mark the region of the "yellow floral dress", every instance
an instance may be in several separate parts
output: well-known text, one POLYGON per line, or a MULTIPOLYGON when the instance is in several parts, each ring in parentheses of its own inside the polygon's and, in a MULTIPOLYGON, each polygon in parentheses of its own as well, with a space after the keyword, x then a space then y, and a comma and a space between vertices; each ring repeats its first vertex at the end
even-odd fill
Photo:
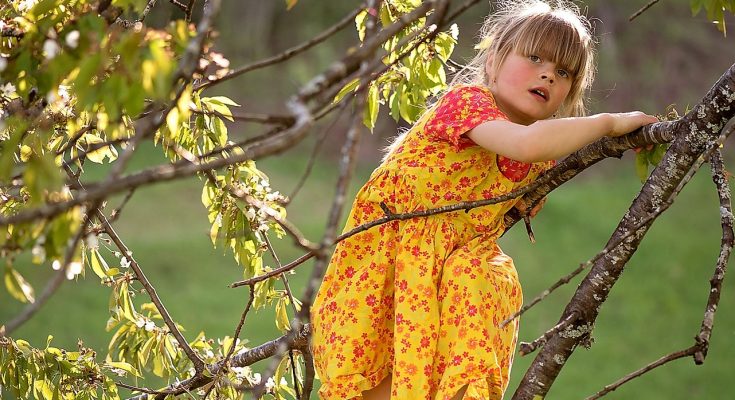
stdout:
MULTIPOLYGON (((313 353, 317 372, 322 384, 319 395, 324 400, 362 399, 362 392, 373 388, 392 373, 392 399, 451 399, 463 385, 469 384, 464 399, 501 399, 507 386, 517 338, 517 320, 500 330, 499 323, 521 307, 522 301, 521 289, 512 259, 503 253, 495 241, 504 232, 503 217, 516 201, 512 200, 480 208, 386 223, 353 236, 339 243, 331 260, 311 311, 313 353)), ((401 143, 374 172, 358 194, 348 219, 345 231, 385 216, 381 203, 393 213, 407 213, 468 201, 496 197, 529 183, 554 163, 521 163, 482 149, 463 134, 484 121, 507 118, 497 107, 490 91, 483 86, 458 86, 448 92, 407 134, 401 143)))

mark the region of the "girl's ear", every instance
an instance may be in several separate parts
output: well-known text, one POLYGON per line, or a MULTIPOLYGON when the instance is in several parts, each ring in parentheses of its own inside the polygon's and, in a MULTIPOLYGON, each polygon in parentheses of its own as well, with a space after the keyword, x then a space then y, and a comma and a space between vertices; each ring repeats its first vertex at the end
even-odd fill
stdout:
POLYGON ((485 72, 485 79, 488 85, 492 84, 494 80, 495 71, 494 68, 493 63, 494 65, 494 59, 491 54, 488 54, 488 55, 486 59, 484 68, 485 72))

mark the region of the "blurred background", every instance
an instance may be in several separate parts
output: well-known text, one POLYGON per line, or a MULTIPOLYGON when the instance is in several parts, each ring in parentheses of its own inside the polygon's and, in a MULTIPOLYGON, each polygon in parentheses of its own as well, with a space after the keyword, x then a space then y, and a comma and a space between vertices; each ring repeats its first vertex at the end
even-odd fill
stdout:
MULTIPOLYGON (((590 350, 578 349, 549 393, 549 399, 585 398, 622 376, 666 354, 690 346, 700 326, 719 247, 721 233, 717 195, 706 165, 663 216, 658 219, 603 307, 594 332, 595 343, 590 350)), ((698 101, 735 60, 735 46, 732 37, 725 37, 701 14, 693 18, 689 0, 668 0, 655 5, 631 23, 627 18, 649 0, 589 1, 581 3, 594 24, 599 43, 598 74, 590 104, 591 112, 640 110, 663 114, 672 103, 681 114, 698 101)), ((213 249, 208 237, 209 225, 200 197, 203 182, 196 178, 137 190, 115 227, 147 274, 174 318, 186 328, 185 336, 192 340, 201 329, 213 338, 232 335, 248 296, 246 288, 230 289, 226 285, 241 278, 241 270, 223 248, 213 249)), ((530 244, 522 227, 514 227, 500 242, 505 251, 515 259, 527 301, 600 251, 640 188, 631 153, 620 159, 606 160, 554 192, 533 224, 538 243, 530 244)), ((357 6, 359 2, 301 0, 288 12, 283 1, 246 0, 224 3, 218 22, 220 34, 215 45, 235 67, 282 52, 328 28, 357 6)), ((696 367, 691 359, 681 359, 639 378, 607 396, 612 399, 731 399, 735 362, 735 277, 725 279, 707 362, 696 367)), ((313 242, 321 239, 334 190, 340 149, 349 118, 331 117, 316 126, 307 140, 285 153, 258 162, 258 167, 267 173, 274 188, 289 196, 302 176, 319 135, 328 134, 305 185, 288 206, 289 217, 313 242)), ((104 333, 109 291, 89 270, 86 279, 66 283, 39 313, 13 335, 41 347, 50 333, 57 347, 75 348, 78 340, 106 355, 111 333, 104 333)), ((225 95, 243 106, 234 112, 285 113, 284 100, 358 41, 352 25, 330 40, 286 63, 253 72, 210 90, 207 95, 225 95)), ((379 161, 382 149, 401 127, 383 109, 375 131, 362 136, 357 170, 348 194, 351 198, 379 161)), ((555 324, 579 281, 579 277, 526 314, 522 320, 520 340, 531 341, 555 324)), ((491 7, 485 1, 459 17, 460 38, 453 59, 461 64, 472 56, 476 32, 491 7)), ((279 336, 270 308, 250 313, 241 337, 254 346, 279 336)), ((21 258, 15 265, 29 279, 39 293, 53 272, 49 265, 36 266, 21 258)), ((146 147, 137 153, 127 172, 164 162, 160 148, 146 147)), ((262 126, 242 123, 228 124, 231 140, 247 138, 266 131, 262 126)), ((0 289, 0 321, 7 321, 23 307, 0 289)), ((280 260, 286 263, 301 255, 288 237, 275 243, 280 260)), ((290 279, 295 294, 300 297, 312 264, 304 263, 290 279)), ((510 392, 516 387, 533 356, 516 357, 510 392)), ((152 22, 165 21, 180 11, 166 2, 159 2, 152 22)), ((103 178, 106 168, 88 169, 88 180, 103 178)), ((726 166, 733 166, 732 142, 726 146, 726 166)), ((108 212, 122 200, 118 197, 109 200, 108 212)), ((135 303, 150 301, 141 293, 135 303)), ((261 373, 266 365, 262 363, 253 366, 261 373)), ((735 27, 735 19, 728 17, 729 27, 735 27)))

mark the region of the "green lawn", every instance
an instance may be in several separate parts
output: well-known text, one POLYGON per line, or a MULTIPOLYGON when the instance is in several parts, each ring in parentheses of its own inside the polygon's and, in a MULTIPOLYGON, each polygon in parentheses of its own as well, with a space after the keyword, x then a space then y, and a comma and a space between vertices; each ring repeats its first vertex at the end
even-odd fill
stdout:
MULTIPOLYGON (((717 199, 706 168, 691 183, 674 205, 654 226, 606 302, 594 332, 595 344, 590 350, 578 349, 550 392, 549 399, 582 399, 623 375, 663 355, 689 346, 699 328, 719 247, 720 228, 717 199)), ((201 182, 195 179, 139 189, 115 226, 147 274, 174 318, 186 328, 185 336, 193 339, 201 329, 210 337, 231 335, 247 299, 247 288, 229 289, 226 285, 242 277, 230 254, 211 247, 205 213, 200 201, 201 182)), ((527 301, 600 250, 639 188, 631 160, 610 160, 553 193, 534 223, 537 243, 531 246, 521 225, 500 240, 505 251, 515 258, 527 301)), ((612 399, 716 399, 729 397, 735 356, 735 284, 732 278, 726 280, 706 364, 696 367, 690 359, 682 359, 649 374, 607 396, 612 399)), ((109 292, 89 270, 86 279, 65 283, 54 298, 13 336, 28 339, 34 345, 42 347, 48 334, 54 335, 55 345, 74 349, 79 338, 104 355, 111 334, 104 332, 109 292)), ((315 165, 314 175, 289 207, 289 216, 311 240, 318 240, 326 219, 336 173, 336 162, 322 160, 315 165)), ((577 284, 579 277, 523 317, 520 340, 531 341, 554 324, 577 284)), ((301 146, 297 156, 294 151, 259 164, 270 176, 274 187, 289 195, 304 167, 309 146, 301 146)), ((254 346, 278 335, 270 309, 250 314, 242 334, 254 346)), ((49 265, 35 266, 20 258, 16 265, 40 291, 51 273, 49 265)), ((0 289, 0 321, 6 320, 23 308, 0 289)), ((302 254, 288 238, 276 244, 281 261, 288 261, 302 254)), ((511 390, 517 385, 532 356, 516 357, 511 390)), ((295 294, 300 295, 311 264, 307 262, 291 280, 295 294)), ((157 149, 144 149, 128 170, 142 169, 157 149)), ((374 165, 361 165, 350 191, 352 195, 374 165)), ((146 295, 139 295, 137 302, 147 301, 146 295)), ((109 209, 117 204, 120 198, 114 198, 109 209)))

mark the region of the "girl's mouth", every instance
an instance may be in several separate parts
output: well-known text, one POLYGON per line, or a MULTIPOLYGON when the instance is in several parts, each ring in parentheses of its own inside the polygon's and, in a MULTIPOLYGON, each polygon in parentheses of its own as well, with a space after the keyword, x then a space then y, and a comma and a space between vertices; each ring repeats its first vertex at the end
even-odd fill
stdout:
POLYGON ((535 88, 528 91, 530 92, 530 93, 540 98, 541 100, 546 101, 548 100, 548 91, 543 88, 535 88))

